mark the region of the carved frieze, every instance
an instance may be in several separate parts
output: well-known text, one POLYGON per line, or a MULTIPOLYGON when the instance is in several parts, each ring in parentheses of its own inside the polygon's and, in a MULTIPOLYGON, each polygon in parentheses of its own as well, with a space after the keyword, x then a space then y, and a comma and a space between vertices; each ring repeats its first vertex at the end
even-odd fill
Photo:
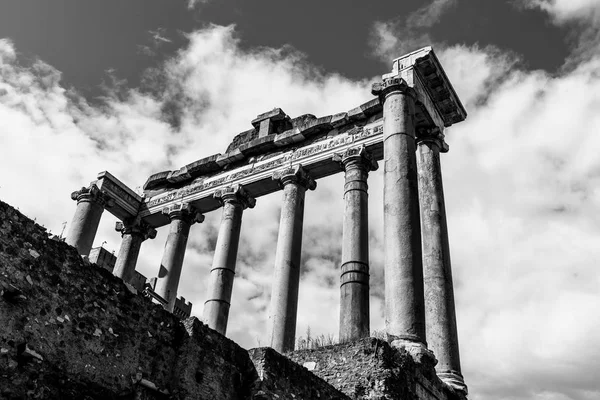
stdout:
MULTIPOLYGON (((244 180, 261 177, 261 174, 269 176, 276 170, 286 166, 301 164, 310 165, 312 160, 319 158, 331 159, 333 153, 350 146, 355 146, 366 141, 376 141, 382 134, 384 129, 380 121, 378 123, 363 127, 358 127, 345 133, 318 140, 310 144, 287 151, 274 156, 264 158, 259 161, 208 177, 201 177, 194 180, 187 186, 154 196, 146 199, 146 207, 152 212, 156 212, 156 207, 175 201, 189 200, 198 195, 202 196, 203 192, 215 191, 222 186, 230 186, 237 183, 245 184, 244 180)), ((212 193, 207 193, 206 196, 212 196, 212 193)))

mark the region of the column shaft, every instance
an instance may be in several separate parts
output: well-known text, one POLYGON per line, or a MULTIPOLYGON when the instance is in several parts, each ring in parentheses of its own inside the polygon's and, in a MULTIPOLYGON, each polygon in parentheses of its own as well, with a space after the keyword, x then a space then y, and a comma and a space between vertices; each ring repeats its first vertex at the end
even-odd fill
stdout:
POLYGON ((163 256, 154 291, 168 302, 165 307, 168 311, 173 312, 175 302, 177 295, 177 291, 181 274, 188 237, 191 225, 195 222, 202 222, 203 216, 195 211, 191 206, 186 204, 179 206, 174 206, 163 210, 163 214, 169 215, 171 222, 163 256))
POLYGON ((209 292, 209 296, 204 306, 204 320, 209 327, 225 335, 227 326, 229 311, 234 279, 237 254, 242 221, 243 205, 236 201, 225 201, 223 207, 223 213, 215 250, 212 268, 210 273, 209 292))
POLYGON ((423 292, 423 279, 417 174, 415 150, 414 101, 405 89, 394 88, 394 84, 384 96, 383 114, 384 118, 384 223, 386 329, 388 334, 402 342, 425 344, 425 322, 423 292))
POLYGON ((419 143, 418 149, 419 195, 420 199, 423 241, 423 258, 427 340, 429 347, 434 353, 438 361, 436 368, 443 380, 443 374, 450 375, 464 384, 461 373, 451 265, 442 178, 440 159, 440 144, 443 139, 436 141, 424 140, 419 143))
POLYGON ((113 274, 126 282, 130 283, 134 275, 135 270, 142 242, 148 238, 152 239, 156 237, 156 230, 144 223, 135 218, 122 221, 117 222, 115 229, 122 234, 122 241, 113 272, 113 274))
POLYGON ((370 333, 369 314, 369 268, 368 223, 368 172, 370 168, 375 169, 376 165, 361 154, 348 156, 342 161, 345 169, 344 204, 343 235, 340 298, 340 328, 339 337, 341 342, 367 337, 370 333))
POLYGON ((104 209, 104 200, 101 194, 94 185, 89 188, 83 188, 79 191, 73 192, 71 196, 73 200, 77 200, 77 207, 68 233, 66 239, 66 243, 76 248, 81 256, 88 256, 93 244, 104 209))
POLYGON ((271 347, 281 353, 293 350, 295 345, 295 337, 297 314, 300 271, 304 207, 305 194, 307 187, 314 189, 315 182, 304 176, 299 180, 297 175, 303 175, 302 170, 298 170, 294 175, 290 174, 281 178, 283 186, 283 200, 276 253, 272 293, 269 318, 271 347))
POLYGON ((129 283, 133 277, 142 242, 143 242, 144 238, 140 233, 128 233, 122 235, 122 241, 113 272, 114 275, 129 283))

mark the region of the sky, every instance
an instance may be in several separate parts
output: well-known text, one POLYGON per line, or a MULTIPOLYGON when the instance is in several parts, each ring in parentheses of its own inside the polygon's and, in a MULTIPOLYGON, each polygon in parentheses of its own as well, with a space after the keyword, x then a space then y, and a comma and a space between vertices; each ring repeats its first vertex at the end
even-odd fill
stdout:
MULTIPOLYGON (((467 120, 446 130, 450 150, 442 158, 462 366, 471 399, 597 400, 600 396, 600 163, 600 0, 494 0, 372 1, 354 5, 339 0, 291 2, 274 1, 190 0, 52 0, 0 0, 0 198, 58 235, 76 210, 69 193, 88 184, 105 169, 138 191, 151 173, 172 169, 225 150, 234 135, 250 128, 250 121, 258 114, 279 106, 292 117, 306 113, 325 115, 347 110, 371 99, 370 85, 390 70, 392 59, 428 44, 433 46, 468 113, 467 120)), ((320 179, 317 190, 307 193, 297 335, 338 335, 343 175, 320 179)), ((281 200, 281 192, 259 198, 255 208, 244 213, 228 335, 245 348, 267 345, 266 325, 281 200)), ((194 314, 201 317, 220 217, 218 210, 191 229, 179 293, 194 303, 194 314)), ((371 330, 383 330, 383 242, 382 169, 370 174, 371 330)), ((156 239, 144 242, 137 269, 149 278, 157 274, 167 233, 162 227, 156 239)), ((115 217, 105 213, 94 244, 118 252, 120 237, 114 230, 115 217)))

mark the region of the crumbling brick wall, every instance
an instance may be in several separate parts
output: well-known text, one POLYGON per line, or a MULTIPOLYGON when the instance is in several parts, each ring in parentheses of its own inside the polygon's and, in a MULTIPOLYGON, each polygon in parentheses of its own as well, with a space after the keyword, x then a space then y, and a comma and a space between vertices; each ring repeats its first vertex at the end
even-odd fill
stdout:
POLYGON ((437 377, 432 366, 420 365, 414 362, 412 357, 405 351, 393 348, 386 341, 373 338, 366 338, 361 340, 314 349, 297 351, 286 354, 292 361, 304 366, 342 392, 353 399, 441 400, 460 400, 437 377))
POLYGON ((257 388, 256 400, 285 399, 289 398, 306 399, 350 400, 348 397, 328 384, 320 378, 310 372, 305 368, 293 362, 286 357, 280 354, 271 348, 266 348, 249 349, 250 356, 256 367, 261 379, 261 383, 257 388), (293 393, 295 397, 291 397, 289 393, 293 393))
POLYGON ((143 297, 132 293, 120 280, 104 269, 84 263, 75 249, 62 242, 49 239, 45 230, 6 204, 0 202, 0 348, 0 398, 90 398, 107 399, 134 395, 144 386, 156 386, 156 390, 146 390, 148 398, 161 398, 160 392, 167 392, 175 398, 248 399, 257 375, 246 351, 193 318, 182 325, 177 318, 143 297), (211 393, 205 397, 197 397, 196 393, 211 393))
POLYGON ((275 399, 330 400, 341 399, 465 400, 453 396, 436 377, 433 368, 415 364, 410 356, 392 348, 385 341, 371 339, 282 355, 269 348, 250 350, 251 359, 247 351, 194 318, 183 322, 142 296, 131 292, 123 282, 104 269, 84 262, 74 248, 60 241, 49 239, 45 230, 5 203, 0 202, 0 399, 150 399, 268 400, 275 399))

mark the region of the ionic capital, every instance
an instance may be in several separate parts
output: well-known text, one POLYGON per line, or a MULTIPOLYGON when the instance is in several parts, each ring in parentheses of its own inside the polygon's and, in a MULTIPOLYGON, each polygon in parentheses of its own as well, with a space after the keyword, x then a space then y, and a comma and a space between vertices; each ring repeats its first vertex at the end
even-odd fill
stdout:
POLYGON ((364 145, 348 149, 343 153, 340 154, 336 153, 333 157, 333 161, 340 162, 345 171, 351 168, 361 168, 367 171, 374 171, 378 169, 378 163, 366 149, 364 145))
POLYGON ((163 208, 162 214, 167 215, 171 221, 176 220, 182 220, 190 224, 203 222, 205 217, 192 206, 188 203, 181 204, 174 204, 170 206, 163 208))
POLYGON ((423 129, 418 132, 416 139, 416 144, 421 144, 432 143, 438 146, 440 152, 444 153, 449 151, 449 147, 445 140, 445 136, 439 128, 429 128, 427 129, 423 129))
POLYGON ((78 205, 81 202, 91 202, 96 203, 100 205, 105 208, 111 208, 114 204, 114 199, 109 197, 98 188, 95 184, 92 184, 88 187, 83 187, 79 190, 71 193, 71 199, 77 201, 78 205))
POLYGON ((115 230, 121 233, 122 237, 125 235, 135 235, 140 237, 144 240, 149 239, 153 239, 157 236, 157 231, 146 223, 141 221, 137 218, 132 218, 121 221, 117 221, 115 226, 115 230))
POLYGON ((316 187, 316 181, 303 169, 301 165, 297 165, 286 169, 274 172, 271 179, 278 180, 282 187, 290 183, 295 183, 305 188, 305 189, 314 190, 316 187))
POLYGON ((253 197, 249 195, 242 185, 236 184, 235 185, 226 187, 222 189, 217 190, 214 194, 214 198, 218 199, 222 204, 228 203, 241 204, 244 209, 249 208, 254 208, 256 201, 253 197))
POLYGON ((398 76, 384 78, 381 82, 377 82, 372 85, 371 93, 374 95, 379 97, 382 104, 389 93, 398 92, 404 93, 410 96, 414 99, 416 99, 416 94, 413 88, 410 87, 406 81, 398 76))

